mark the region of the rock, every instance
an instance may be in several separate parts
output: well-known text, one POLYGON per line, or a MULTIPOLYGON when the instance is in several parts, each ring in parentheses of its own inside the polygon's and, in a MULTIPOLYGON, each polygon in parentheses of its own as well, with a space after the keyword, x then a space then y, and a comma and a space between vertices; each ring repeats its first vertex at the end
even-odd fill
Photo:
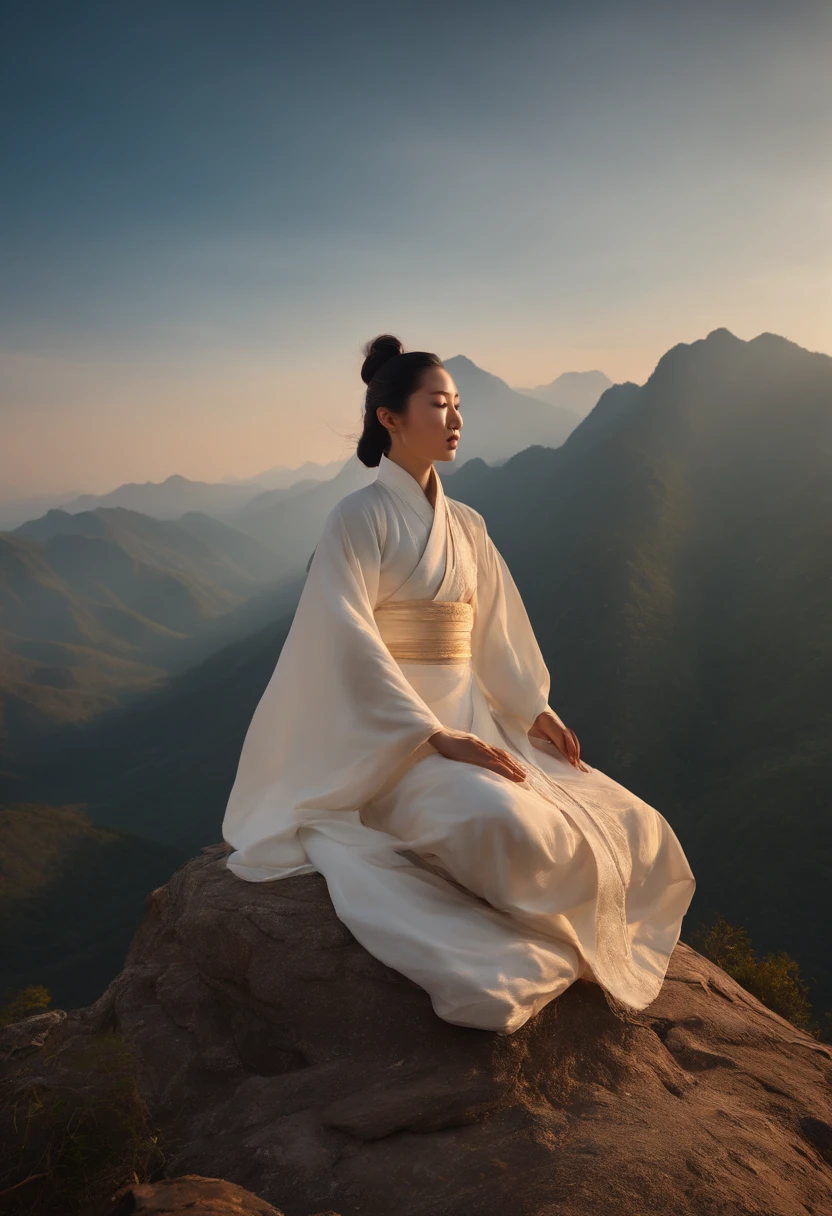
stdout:
POLYGON ((111 1216, 131 1216, 135 1213, 147 1216, 174 1216, 197 1213, 201 1216, 284 1216, 276 1208, 234 1184, 218 1179, 188 1174, 169 1180, 146 1184, 130 1186, 118 1200, 111 1216))
POLYGON ((43 1046, 48 1036, 67 1016, 64 1010, 50 1010, 29 1016, 19 1021, 0 1027, 0 1062, 19 1055, 24 1055, 43 1046))
MULTIPOLYGON (((190 1174, 154 1183, 128 1186, 118 1198, 109 1216, 143 1216, 185 1216, 284 1216, 276 1208, 235 1184, 219 1179, 190 1174)), ((337 1212, 327 1211, 316 1216, 340 1216, 337 1212)))
POLYGON ((316 874, 259 884, 244 883, 225 869, 226 845, 206 847, 151 896, 121 973, 94 1005, 72 1012, 50 1032, 55 1039, 114 1030, 125 1036, 141 1059, 141 1093, 155 1122, 176 1146, 164 1166, 168 1177, 202 1175, 238 1185, 290 1216, 330 1210, 346 1216, 649 1216, 789 1216, 832 1212, 832 1050, 770 1011, 715 966, 680 941, 660 996, 649 1008, 622 1021, 613 1016, 596 984, 580 979, 512 1036, 454 1026, 437 1018, 423 989, 366 953, 335 915, 323 877, 316 874))

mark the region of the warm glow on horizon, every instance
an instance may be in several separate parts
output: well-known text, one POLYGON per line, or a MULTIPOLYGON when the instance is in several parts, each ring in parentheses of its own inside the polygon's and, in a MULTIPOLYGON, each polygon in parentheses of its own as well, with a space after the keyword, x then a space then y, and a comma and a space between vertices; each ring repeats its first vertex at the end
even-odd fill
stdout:
POLYGON ((252 476, 272 466, 347 458, 361 425, 360 345, 384 330, 446 359, 461 354, 513 386, 529 388, 568 372, 600 370, 614 382, 644 382, 667 349, 724 327, 745 341, 767 331, 832 356, 832 229, 829 216, 832 10, 799 7, 755 21, 756 7, 670 9, 646 5, 588 13, 530 3, 522 21, 490 5, 448 22, 427 63, 405 15, 369 25, 335 9, 324 31, 304 11, 278 17, 267 5, 235 23, 233 38, 216 12, 184 2, 168 20, 188 25, 186 55, 159 14, 57 7, 44 24, 21 8, 6 30, 17 67, 15 123, 7 144, 2 250, 5 292, 0 302, 0 502, 35 495, 106 492, 125 482, 160 481, 175 473, 200 481, 252 476), (354 70, 358 54, 374 65, 372 74, 354 70))
MULTIPOLYGON (((199 482, 253 476, 275 465, 294 467, 308 461, 324 462, 347 458, 354 450, 361 419, 364 389, 357 376, 361 357, 328 367, 311 358, 308 365, 283 368, 223 358, 213 351, 211 373, 199 363, 166 363, 160 367, 29 356, 0 356, 4 384, 18 385, 19 397, 6 400, 0 468, 0 502, 38 494, 105 493, 127 482, 160 482, 175 473, 199 482), (36 420, 32 415, 32 400, 39 402, 36 420)), ((615 382, 644 383, 665 351, 677 343, 671 339, 654 351, 646 348, 576 350, 572 359, 563 351, 548 366, 544 352, 524 351, 524 357, 492 351, 490 363, 464 350, 453 350, 515 387, 528 388, 551 382, 564 372, 600 370, 615 382)), ((745 333, 726 325, 742 341, 768 330, 813 350, 832 355, 830 342, 799 341, 794 334, 766 326, 745 333)), ((821 338, 832 331, 815 312, 805 329, 821 338)), ((705 337, 719 322, 675 340, 689 343, 705 337)))

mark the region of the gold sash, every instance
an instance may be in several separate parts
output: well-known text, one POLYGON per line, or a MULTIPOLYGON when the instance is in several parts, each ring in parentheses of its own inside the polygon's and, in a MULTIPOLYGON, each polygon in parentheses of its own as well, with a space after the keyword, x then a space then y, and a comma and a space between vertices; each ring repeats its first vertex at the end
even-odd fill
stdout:
POLYGON ((471 633, 474 616, 473 606, 470 602, 413 599, 384 602, 373 611, 382 638, 394 658, 400 662, 429 663, 458 663, 471 658, 471 633))

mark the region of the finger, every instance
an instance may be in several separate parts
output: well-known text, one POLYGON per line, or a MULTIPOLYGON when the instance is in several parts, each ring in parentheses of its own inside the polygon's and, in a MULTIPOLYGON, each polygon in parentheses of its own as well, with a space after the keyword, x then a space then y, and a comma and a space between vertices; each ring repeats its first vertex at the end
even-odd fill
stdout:
POLYGON ((510 763, 519 769, 522 769, 522 767, 514 755, 505 749, 499 748, 495 748, 495 751, 510 763))
POLYGON ((505 758, 512 767, 512 769, 515 769, 525 775, 525 770, 522 764, 513 755, 506 755, 504 752, 505 758))
POLYGON ((481 763, 492 770, 511 779, 523 779, 525 775, 516 763, 512 756, 504 750, 482 742, 484 753, 481 763))
POLYGON ((517 782, 521 781, 523 778, 515 769, 499 759, 499 757, 491 757, 485 766, 499 775, 503 776, 512 781, 517 782))
POLYGON ((510 776, 512 779, 521 781, 525 779, 525 771, 513 761, 509 760, 505 761, 501 761, 502 767, 501 771, 510 776))
POLYGON ((525 778, 525 771, 512 754, 501 748, 494 748, 495 753, 510 767, 512 771, 519 775, 521 780, 525 778))

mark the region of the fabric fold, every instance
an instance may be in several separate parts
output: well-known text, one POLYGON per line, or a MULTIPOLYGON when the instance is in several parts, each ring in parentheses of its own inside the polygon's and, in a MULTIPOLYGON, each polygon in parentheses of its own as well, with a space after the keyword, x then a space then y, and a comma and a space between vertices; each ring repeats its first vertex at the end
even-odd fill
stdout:
POLYGON ((678 837, 660 812, 595 768, 574 769, 553 745, 530 737, 528 731, 549 701, 550 676, 514 578, 476 510, 445 495, 441 480, 432 469, 433 506, 415 478, 385 455, 375 482, 342 498, 327 517, 286 642, 246 733, 222 828, 232 850, 226 864, 240 879, 261 882, 317 871, 325 876, 337 915, 372 954, 425 988, 438 1015, 456 1023, 509 1034, 579 977, 597 981, 617 1016, 645 1007, 658 994, 696 884, 678 837), (524 782, 440 755, 428 740, 441 729, 463 730, 511 753, 527 770, 524 782), (431 652, 430 629, 443 630, 431 652))

